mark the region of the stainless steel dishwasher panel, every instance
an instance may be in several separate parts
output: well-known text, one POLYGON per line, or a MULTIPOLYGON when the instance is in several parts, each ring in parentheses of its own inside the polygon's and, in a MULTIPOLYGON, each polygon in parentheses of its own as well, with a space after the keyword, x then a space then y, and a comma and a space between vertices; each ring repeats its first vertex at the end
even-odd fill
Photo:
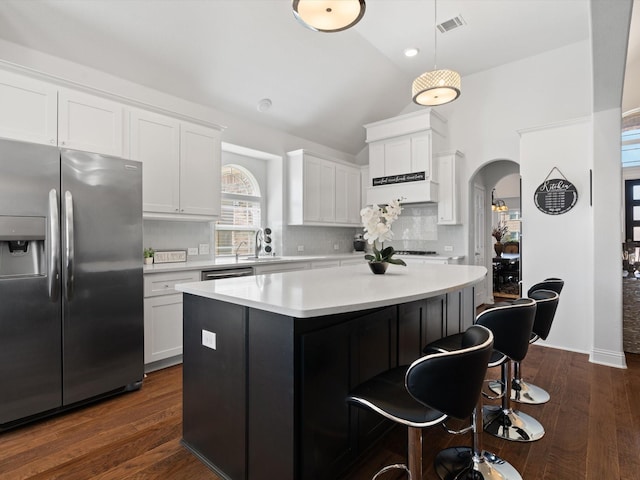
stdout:
POLYGON ((242 267, 240 268, 230 268, 224 269, 206 270, 201 272, 201 280, 204 281, 215 280, 219 279, 245 276, 249 276, 253 275, 253 267, 242 267))

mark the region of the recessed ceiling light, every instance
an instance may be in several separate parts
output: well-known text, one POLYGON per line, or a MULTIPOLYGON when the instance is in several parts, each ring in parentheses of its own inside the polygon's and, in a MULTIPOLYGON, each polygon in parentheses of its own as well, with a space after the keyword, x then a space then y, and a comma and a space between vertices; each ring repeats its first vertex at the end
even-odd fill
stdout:
POLYGON ((268 111, 271 107, 272 105, 272 101, 268 98, 263 98, 258 102, 257 107, 256 107, 259 112, 264 112, 268 111))
POLYGON ((407 57, 412 57, 416 56, 419 52, 419 49, 414 47, 410 47, 412 48, 406 48, 404 51, 404 55, 407 57))

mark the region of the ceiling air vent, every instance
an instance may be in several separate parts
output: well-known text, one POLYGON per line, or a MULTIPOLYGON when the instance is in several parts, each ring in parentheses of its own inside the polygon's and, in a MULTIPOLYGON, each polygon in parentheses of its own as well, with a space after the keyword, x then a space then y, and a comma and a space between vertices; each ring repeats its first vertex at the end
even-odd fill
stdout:
POLYGON ((441 33, 445 33, 452 30, 462 26, 466 24, 466 23, 461 15, 452 18, 437 25, 437 27, 441 33))

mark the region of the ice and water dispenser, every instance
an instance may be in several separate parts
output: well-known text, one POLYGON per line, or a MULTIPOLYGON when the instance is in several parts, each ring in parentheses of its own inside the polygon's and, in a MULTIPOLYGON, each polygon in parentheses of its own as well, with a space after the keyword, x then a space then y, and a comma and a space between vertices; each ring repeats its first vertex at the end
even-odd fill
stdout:
POLYGON ((45 252, 46 217, 0 216, 0 278, 30 276, 40 276, 46 274, 45 252))

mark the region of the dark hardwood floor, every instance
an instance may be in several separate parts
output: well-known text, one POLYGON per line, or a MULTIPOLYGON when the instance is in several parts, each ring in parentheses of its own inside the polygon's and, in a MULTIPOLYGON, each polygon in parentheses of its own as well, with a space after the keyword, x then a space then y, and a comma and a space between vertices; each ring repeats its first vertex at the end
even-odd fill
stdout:
MULTIPOLYGON (((0 434, 0 479, 77 480, 161 479, 166 480, 222 480, 181 446, 181 394, 182 368, 178 366, 149 374, 141 390, 109 399, 90 406, 0 434)), ((551 393, 551 401, 542 406, 523 406, 522 410, 540 420, 546 429, 546 435, 539 441, 529 444, 503 441, 485 434, 485 448, 505 458, 517 468, 525 480, 612 480, 616 479, 631 480, 640 478, 640 355, 627 354, 628 370, 590 364, 586 355, 532 345, 523 367, 524 377, 545 388, 551 393)), ((345 478, 349 480, 369 480, 381 465, 405 461, 405 429, 397 427, 345 478)), ((438 450, 449 446, 470 444, 470 435, 451 436, 438 427, 424 430, 424 479, 436 479, 431 462, 438 450)), ((383 479, 405 479, 398 473, 390 472, 383 479)), ((497 378, 500 371, 493 369, 488 377, 497 378)))

